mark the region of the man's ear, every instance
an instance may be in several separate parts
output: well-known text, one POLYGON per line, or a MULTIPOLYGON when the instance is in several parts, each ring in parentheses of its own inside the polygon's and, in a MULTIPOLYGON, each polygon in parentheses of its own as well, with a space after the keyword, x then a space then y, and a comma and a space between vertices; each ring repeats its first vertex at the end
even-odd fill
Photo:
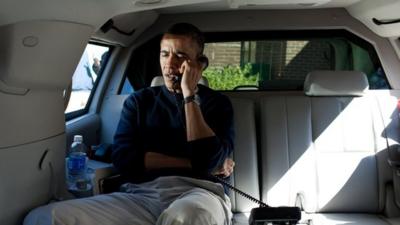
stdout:
POLYGON ((198 60, 202 65, 202 70, 204 70, 208 67, 209 63, 209 62, 208 58, 204 55, 200 55, 198 58, 198 60))

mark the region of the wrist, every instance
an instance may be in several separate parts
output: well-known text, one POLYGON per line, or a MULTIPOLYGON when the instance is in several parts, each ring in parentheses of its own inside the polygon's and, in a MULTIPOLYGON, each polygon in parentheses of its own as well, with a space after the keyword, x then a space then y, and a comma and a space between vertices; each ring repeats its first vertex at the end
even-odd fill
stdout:
POLYGON ((198 95, 196 94, 192 95, 191 95, 183 98, 185 99, 183 100, 184 104, 193 103, 191 102, 198 104, 196 105, 200 105, 200 99, 198 95))
POLYGON ((184 98, 195 95, 196 94, 198 89, 196 85, 195 88, 191 89, 186 88, 182 88, 182 93, 184 98))
POLYGON ((185 98, 190 96, 194 96, 196 92, 191 90, 182 90, 183 97, 185 98))

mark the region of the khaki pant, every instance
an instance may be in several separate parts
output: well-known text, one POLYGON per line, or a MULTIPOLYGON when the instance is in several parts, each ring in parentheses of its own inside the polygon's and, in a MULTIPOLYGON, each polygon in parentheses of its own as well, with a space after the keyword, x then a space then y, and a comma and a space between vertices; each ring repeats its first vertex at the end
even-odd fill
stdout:
POLYGON ((24 221, 24 225, 105 225, 178 225, 182 224, 195 225, 230 225, 232 216, 229 198, 224 193, 222 185, 208 181, 182 177, 161 177, 153 181, 141 184, 125 184, 122 188, 124 192, 96 196, 88 198, 78 199, 54 203, 40 207, 30 212, 24 221))

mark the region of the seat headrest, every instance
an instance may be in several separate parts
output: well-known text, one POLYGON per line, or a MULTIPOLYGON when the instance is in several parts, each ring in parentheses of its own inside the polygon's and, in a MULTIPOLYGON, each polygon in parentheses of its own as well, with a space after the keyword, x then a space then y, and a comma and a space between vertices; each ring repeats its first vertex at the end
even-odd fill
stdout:
POLYGON ((164 80, 162 76, 156 76, 152 79, 151 84, 150 86, 152 87, 156 86, 160 86, 164 85, 164 80))
MULTIPOLYGON (((151 86, 151 87, 164 85, 164 78, 161 76, 156 76, 152 79, 151 86)), ((207 78, 206 78, 202 76, 199 81, 198 83, 208 87, 208 82, 207 78)))
POLYGON ((313 71, 308 74, 305 80, 304 85, 304 91, 306 95, 311 96, 363 96, 369 88, 368 80, 366 76, 363 72, 353 71, 313 71))

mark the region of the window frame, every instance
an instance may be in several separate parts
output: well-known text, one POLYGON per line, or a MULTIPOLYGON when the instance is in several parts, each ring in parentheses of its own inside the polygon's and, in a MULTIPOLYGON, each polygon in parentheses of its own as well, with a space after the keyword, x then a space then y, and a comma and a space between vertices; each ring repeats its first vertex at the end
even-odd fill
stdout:
MULTIPOLYGON (((92 89, 91 90, 88 100, 84 108, 82 109, 76 110, 71 112, 65 113, 65 120, 66 122, 73 119, 84 115, 88 113, 89 112, 89 108, 92 102, 94 94, 96 91, 103 74, 105 68, 109 60, 111 55, 114 48, 114 46, 96 42, 92 41, 89 41, 86 46, 90 44, 109 48, 108 53, 105 58, 103 66, 100 69, 99 73, 95 82, 92 89)), ((67 107, 69 102, 70 98, 68 100, 67 107)), ((72 85, 72 80, 71 78, 71 84, 69 85, 72 85)), ((70 92, 69 95, 71 94, 70 92)))

